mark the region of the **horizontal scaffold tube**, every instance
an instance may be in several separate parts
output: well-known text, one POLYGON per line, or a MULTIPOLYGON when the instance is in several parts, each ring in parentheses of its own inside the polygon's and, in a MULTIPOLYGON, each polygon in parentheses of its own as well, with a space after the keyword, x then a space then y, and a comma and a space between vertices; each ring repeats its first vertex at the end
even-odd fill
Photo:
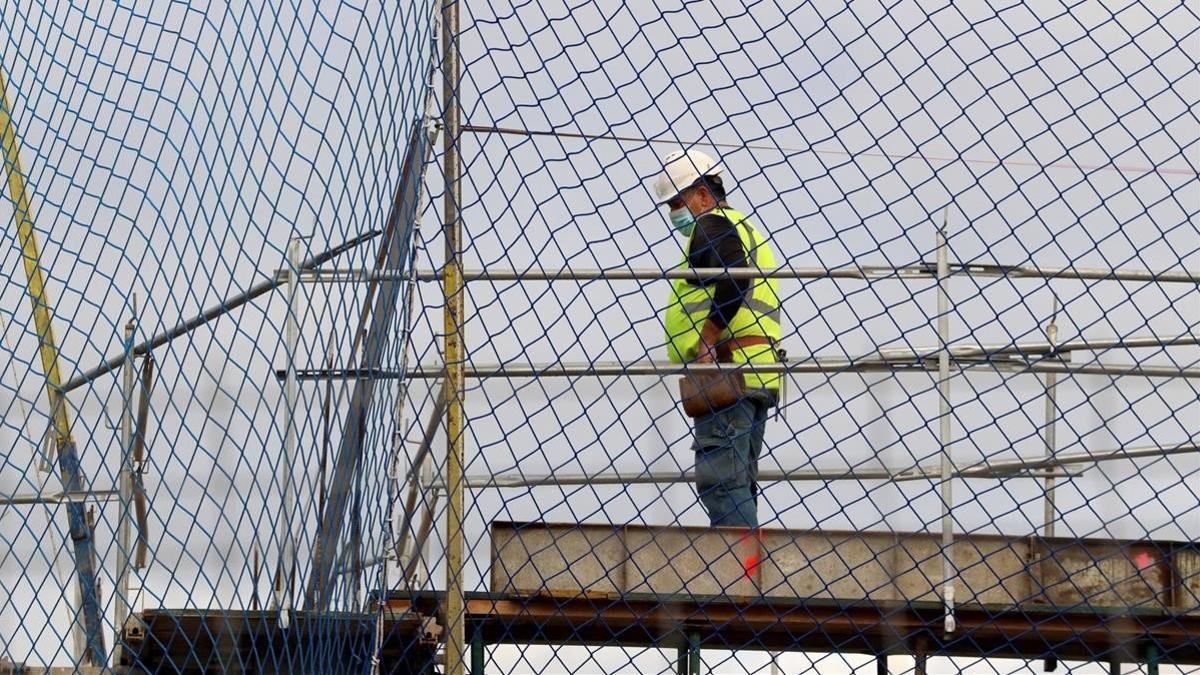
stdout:
MULTIPOLYGON (((283 270, 282 277, 279 272, 272 278, 258 281, 249 288, 205 310, 201 314, 180 322, 174 326, 132 347, 130 353, 135 357, 144 355, 165 344, 225 315, 285 283, 287 271, 283 270)), ((62 392, 66 393, 86 385, 100 377, 121 367, 128 357, 123 350, 89 371, 77 375, 61 386, 62 392)), ((322 264, 378 236, 382 231, 371 231, 305 260, 301 264, 302 269, 322 264)))
MULTIPOLYGON (((529 364, 467 364, 465 376, 470 379, 571 377, 594 377, 677 376, 720 372, 728 370, 748 369, 757 374, 782 373, 821 373, 937 371, 937 362, 930 359, 870 356, 853 360, 839 357, 821 357, 778 364, 710 365, 665 363, 651 361, 625 362, 556 362, 529 364)), ((1014 358, 966 358, 951 356, 952 367, 961 371, 983 368, 1012 373, 1054 373, 1076 375, 1135 376, 1157 378, 1200 378, 1200 368, 1130 364, 1071 363, 1054 360, 1027 361, 1014 358)), ((379 369, 313 369, 296 371, 298 380, 355 379, 423 379, 440 378, 445 370, 438 365, 421 365, 406 371, 379 369)), ((282 378, 284 371, 276 371, 277 378, 282 378)))
POLYGON ((54 492, 22 493, 6 495, 0 495, 0 505, 29 505, 52 504, 71 502, 100 501, 116 500, 120 495, 118 490, 94 490, 74 492, 54 492))
MULTIPOLYGON (((1186 443, 1172 446, 1151 446, 1076 453, 1062 453, 1056 456, 979 462, 953 471, 952 477, 983 479, 1022 478, 1044 479, 1048 475, 1060 477, 1076 475, 1060 473, 1062 467, 1118 460, 1168 456, 1178 454, 1200 452, 1200 444, 1186 443)), ((551 486, 694 483, 694 473, 690 471, 641 471, 576 474, 558 472, 551 474, 502 474, 490 476, 467 476, 467 487, 475 489, 551 486)), ((940 468, 919 466, 899 471, 885 468, 861 469, 824 469, 760 470, 758 480, 764 482, 833 481, 841 480, 884 481, 942 480, 940 468)), ((441 487, 441 479, 436 479, 427 487, 441 487)))
MULTIPOLYGON (((639 268, 483 269, 463 270, 463 281, 588 281, 597 280, 620 281, 636 280, 742 278, 882 280, 883 279, 936 281, 936 266, 928 263, 906 266, 780 267, 769 269, 741 268, 677 268, 667 269, 639 268)), ((1155 270, 1064 267, 1012 266, 955 263, 950 265, 950 275, 955 276, 1000 277, 1042 279, 1105 280, 1136 282, 1180 283, 1200 283, 1200 270, 1155 270)), ((442 271, 434 269, 413 272, 343 268, 305 271, 300 275, 303 282, 344 283, 412 279, 419 281, 441 281, 442 271)), ((287 274, 285 269, 275 273, 281 278, 287 274)))

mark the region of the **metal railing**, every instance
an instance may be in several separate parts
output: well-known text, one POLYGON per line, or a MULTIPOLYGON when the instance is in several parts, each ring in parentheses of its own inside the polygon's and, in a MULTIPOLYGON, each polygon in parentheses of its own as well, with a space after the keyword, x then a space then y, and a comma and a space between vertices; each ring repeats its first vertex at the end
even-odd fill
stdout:
MULTIPOLYGON (((1116 460, 1169 455, 1200 450, 1194 443, 1057 455, 1054 427, 1058 414, 1054 400, 1058 375, 1104 375, 1112 377, 1200 378, 1200 368, 1160 365, 1071 362, 1072 352, 1143 349, 1200 344, 1194 334, 1057 340, 1057 298, 1045 341, 990 345, 950 345, 950 280, 955 276, 1090 280, 1135 283, 1200 283, 1200 272, 1185 270, 1146 270, 984 265, 949 262, 943 224, 937 230, 937 262, 907 266, 781 267, 770 269, 546 269, 458 270, 457 243, 448 243, 447 258, 455 262, 441 270, 403 271, 358 269, 303 269, 293 277, 290 270, 278 270, 275 278, 322 284, 443 280, 446 297, 446 332, 455 339, 446 346, 446 364, 423 364, 404 369, 364 368, 287 369, 276 374, 289 382, 340 379, 446 379, 448 366, 454 367, 452 386, 441 395, 457 405, 436 406, 435 415, 445 415, 451 447, 447 476, 420 479, 414 465, 398 546, 371 559, 369 565, 392 559, 401 563, 406 580, 412 572, 404 547, 413 525, 416 489, 449 494, 447 541, 448 581, 460 595, 462 518, 461 489, 501 489, 549 486, 658 484, 692 482, 695 472, 677 471, 462 475, 462 382, 467 379, 567 377, 665 377, 743 368, 759 373, 810 374, 814 373, 911 372, 936 373, 939 402, 940 461, 934 466, 759 471, 759 481, 938 481, 941 490, 945 632, 954 632, 954 579, 952 513, 954 479, 1034 478, 1045 481, 1045 534, 1053 533, 1055 479, 1080 476, 1066 467, 1116 460), (821 279, 874 281, 936 281, 938 346, 885 348, 855 357, 815 355, 782 363, 738 366, 661 363, 655 361, 511 363, 475 364, 457 350, 462 338, 461 284, 469 282, 649 281, 667 279, 711 280, 717 278, 821 279), (1045 456, 1037 458, 981 462, 958 468, 951 454, 950 372, 980 371, 1045 375, 1046 396, 1045 456)), ((428 513, 414 537, 418 551, 432 527, 428 513)), ((436 424, 431 419, 417 456, 426 457, 436 424)))

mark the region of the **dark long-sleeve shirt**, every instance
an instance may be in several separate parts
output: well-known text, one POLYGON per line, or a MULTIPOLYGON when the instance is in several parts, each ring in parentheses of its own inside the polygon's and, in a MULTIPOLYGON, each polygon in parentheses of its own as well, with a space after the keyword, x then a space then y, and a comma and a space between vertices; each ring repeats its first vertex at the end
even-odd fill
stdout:
MULTIPOLYGON (((724 216, 709 213, 698 217, 688 253, 689 266, 693 268, 735 268, 748 266, 746 254, 734 223, 724 216)), ((717 327, 725 328, 740 308, 751 284, 750 280, 724 278, 703 279, 692 283, 703 286, 715 286, 714 298, 709 317, 717 327)))

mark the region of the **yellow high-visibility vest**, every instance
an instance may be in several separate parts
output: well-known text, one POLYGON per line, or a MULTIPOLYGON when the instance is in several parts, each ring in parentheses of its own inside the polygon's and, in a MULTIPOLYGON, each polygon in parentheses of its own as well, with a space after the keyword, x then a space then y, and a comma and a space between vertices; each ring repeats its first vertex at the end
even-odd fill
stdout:
MULTIPOLYGON (((701 330, 709 315, 715 292, 715 285, 702 286, 686 279, 674 279, 662 320, 666 331, 668 357, 672 362, 683 363, 692 361, 698 356, 701 330)), ((723 340, 733 337, 764 336, 777 341, 781 339, 781 307, 777 279, 757 278, 752 280, 741 306, 718 339, 723 340)), ((709 213, 727 218, 736 228, 750 268, 769 270, 776 268, 775 256, 766 241, 744 214, 723 206, 709 213)), ((765 344, 732 351, 733 363, 775 363, 775 348, 765 344)), ((745 378, 747 387, 778 389, 782 380, 780 373, 756 375, 746 371, 745 378)), ((690 268, 686 254, 681 268, 690 268)))

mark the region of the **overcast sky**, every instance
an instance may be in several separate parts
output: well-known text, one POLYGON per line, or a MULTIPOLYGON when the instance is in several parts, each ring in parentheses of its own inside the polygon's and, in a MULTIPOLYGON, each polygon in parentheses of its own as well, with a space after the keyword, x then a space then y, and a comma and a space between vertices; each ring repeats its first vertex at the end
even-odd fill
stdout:
MULTIPOLYGON (((935 224, 946 220, 950 260, 983 264, 1180 270, 1200 268, 1200 73, 1200 10, 1190 2, 801 2, 463 1, 462 121, 480 126, 660 139, 669 143, 473 133, 462 136, 466 268, 667 267, 678 264, 683 247, 649 189, 662 155, 680 145, 709 151, 727 167, 731 202, 768 234, 779 261, 802 267, 906 266, 935 260, 935 224)), ((141 339, 246 288, 282 267, 288 237, 302 235, 313 252, 384 225, 413 122, 426 112, 433 23, 428 2, 39 3, 0 2, 0 52, 20 139, 67 377, 117 353, 136 292, 141 339)), ((282 426, 283 297, 275 293, 156 352, 159 372, 150 431, 151 565, 144 573, 147 605, 246 607, 253 591, 246 561, 256 540, 270 566, 278 557, 282 426)), ((466 401, 468 474, 686 470, 691 464, 689 421, 675 408, 673 377, 470 381, 466 401)), ((659 312, 668 283, 478 282, 469 286, 465 340, 475 365, 665 359, 659 312)), ((931 374, 792 375, 785 407, 768 428, 764 467, 789 469, 904 468, 938 461, 938 394, 931 374)), ((950 283, 952 345, 1041 341, 1057 296, 1059 340, 1195 334, 1200 319, 1196 285, 957 277, 950 283)), ((930 281, 782 281, 786 349, 792 358, 865 355, 885 347, 936 346, 936 292, 930 281)), ((1194 540, 1200 536, 1196 455, 1104 463, 1058 485, 1056 531, 1063 536, 1194 540)), ((63 511, 23 506, 0 509, 0 658, 65 664, 70 557, 51 570, 67 531, 63 511)), ((1200 424, 1197 381, 1080 375, 1060 378, 1056 428, 1061 453, 1195 442, 1200 424)), ((478 490, 468 502, 469 590, 486 589, 491 520, 534 520, 697 525, 707 522, 690 485, 478 490)), ((33 469, 48 410, 10 206, 6 200, 0 317, 9 357, 0 373, 1 494, 34 492, 45 477, 33 469)), ((901 531, 937 530, 942 515, 937 482, 785 482, 767 487, 759 518, 768 527, 901 531)), ((1043 455, 1043 383, 1034 375, 981 368, 952 377, 952 456, 964 464, 1043 455)), ((408 457, 432 407, 430 381, 378 384, 361 481, 364 555, 378 554, 383 535, 393 431, 408 457)), ((1042 484, 1017 478, 954 482, 956 532, 1027 536, 1042 527, 1042 484)), ((305 288, 300 366, 350 367, 363 288, 334 285, 305 288)), ((112 486, 119 459, 117 378, 108 375, 69 399, 85 471, 99 490, 112 486)), ((301 386, 297 527, 302 574, 311 551, 325 426, 323 385, 301 386)), ((443 301, 437 283, 416 286, 410 343, 388 349, 385 366, 439 365, 443 301)), ((604 656, 527 651, 517 668, 669 668, 656 650, 604 656)), ((428 270, 441 264, 441 183, 435 158, 426 175, 416 266, 428 270)), ((1074 353, 1073 361, 1199 367, 1200 347, 1074 353)), ((98 508, 97 536, 110 598, 116 507, 98 508)), ((337 386, 329 426, 336 451, 350 389, 337 386)), ((337 589, 341 606, 356 607, 369 579, 337 589)), ((337 260, 340 267, 363 266, 377 253, 373 244, 337 260)), ((442 583, 440 529, 430 550, 434 583, 442 583)), ((762 666, 738 656, 713 667, 738 673, 762 666)))

